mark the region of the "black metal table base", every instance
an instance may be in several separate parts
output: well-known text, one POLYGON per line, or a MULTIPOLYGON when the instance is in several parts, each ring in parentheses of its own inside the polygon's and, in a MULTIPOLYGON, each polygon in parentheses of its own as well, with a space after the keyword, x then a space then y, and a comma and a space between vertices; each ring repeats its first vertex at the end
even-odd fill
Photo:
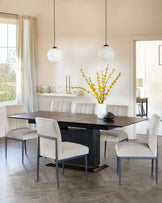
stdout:
MULTIPOLYGON (((92 172, 95 173, 100 171, 101 170, 105 169, 105 168, 109 167, 109 166, 105 164, 103 165, 99 166, 101 165, 99 165, 95 167, 88 167, 88 172, 92 172)), ((64 166, 64 168, 71 169, 79 170, 84 171, 85 169, 85 167, 83 166, 76 165, 65 163, 64 166)), ((49 163, 45 166, 55 167, 56 166, 55 163, 49 163)), ((59 163, 59 168, 62 168, 62 163, 59 163)))
MULTIPOLYGON (((92 170, 98 166, 100 165, 100 131, 97 129, 87 129, 69 128, 61 127, 61 131, 62 139, 63 142, 69 142, 81 144, 88 147, 89 148, 88 161, 88 170, 92 170)), ((78 158, 71 160, 65 162, 66 165, 75 166, 80 166, 84 168, 85 162, 85 161, 84 157, 79 157, 81 158, 78 158)))

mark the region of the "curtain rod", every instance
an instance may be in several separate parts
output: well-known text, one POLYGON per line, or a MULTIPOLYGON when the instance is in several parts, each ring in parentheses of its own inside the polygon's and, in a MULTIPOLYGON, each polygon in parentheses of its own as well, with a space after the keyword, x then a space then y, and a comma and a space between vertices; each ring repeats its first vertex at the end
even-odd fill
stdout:
POLYGON ((18 16, 18 14, 11 13, 1 12, 0 13, 1 14, 6 14, 11 15, 18 16))

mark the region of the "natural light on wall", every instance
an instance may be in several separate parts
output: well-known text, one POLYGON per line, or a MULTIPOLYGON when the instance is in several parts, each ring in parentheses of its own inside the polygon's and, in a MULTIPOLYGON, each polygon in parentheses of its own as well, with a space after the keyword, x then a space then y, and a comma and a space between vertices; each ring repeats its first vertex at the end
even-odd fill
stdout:
POLYGON ((0 18, 0 34, 1 32, 0 39, 0 102, 3 102, 16 100, 16 20, 10 19, 6 19, 0 18))

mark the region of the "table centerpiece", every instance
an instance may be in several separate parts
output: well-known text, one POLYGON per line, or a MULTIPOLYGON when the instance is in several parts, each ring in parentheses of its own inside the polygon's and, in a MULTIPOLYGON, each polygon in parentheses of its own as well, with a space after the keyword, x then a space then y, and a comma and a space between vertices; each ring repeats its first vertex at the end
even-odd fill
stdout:
POLYGON ((91 77, 87 77, 84 72, 83 69, 80 69, 82 76, 89 87, 89 89, 87 89, 81 86, 75 86, 70 88, 74 89, 78 89, 82 90, 95 97, 97 101, 98 105, 98 115, 97 113, 98 118, 103 118, 103 117, 106 112, 106 106, 104 103, 106 98, 110 93, 113 87, 116 83, 121 75, 121 72, 120 72, 115 76, 114 77, 115 70, 114 68, 109 70, 108 65, 103 72, 102 70, 101 72, 102 73, 96 72, 96 84, 92 81, 91 77))

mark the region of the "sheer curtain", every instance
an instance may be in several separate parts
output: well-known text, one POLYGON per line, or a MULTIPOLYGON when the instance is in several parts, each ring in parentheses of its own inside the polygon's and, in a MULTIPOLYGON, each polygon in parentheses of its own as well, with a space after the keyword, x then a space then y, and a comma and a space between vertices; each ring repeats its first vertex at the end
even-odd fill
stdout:
POLYGON ((26 107, 28 112, 37 111, 37 98, 35 94, 36 92, 37 81, 36 72, 36 18, 34 17, 22 16, 18 16, 17 37, 17 55, 18 59, 17 76, 17 102, 25 104, 26 107))

